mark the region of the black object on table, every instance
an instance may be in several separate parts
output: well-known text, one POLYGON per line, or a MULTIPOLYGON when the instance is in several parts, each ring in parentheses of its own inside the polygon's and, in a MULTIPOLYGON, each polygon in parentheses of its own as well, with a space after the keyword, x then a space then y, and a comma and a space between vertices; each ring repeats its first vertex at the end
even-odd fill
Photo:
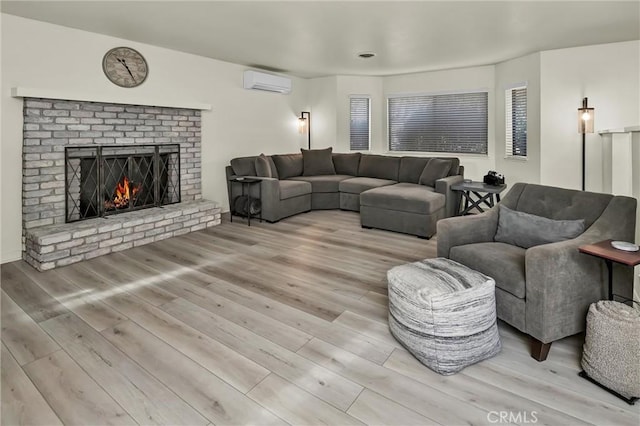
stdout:
POLYGON ((249 177, 234 177, 229 179, 230 185, 241 184, 242 194, 240 197, 247 197, 246 203, 241 203, 247 207, 239 211, 236 207, 236 203, 234 198, 233 204, 230 208, 231 214, 230 221, 233 222, 233 216, 246 216, 248 226, 250 226, 252 216, 255 217, 259 217, 261 223, 262 221, 262 213, 261 206, 252 213, 252 207, 256 201, 259 203, 261 199, 261 179, 249 177), (251 196, 251 185, 258 185, 258 194, 259 194, 257 198, 251 196))
POLYGON ((480 204, 483 204, 490 208, 494 207, 495 202, 500 202, 500 193, 506 188, 506 184, 496 185, 489 185, 482 182, 473 181, 469 182, 462 182, 451 186, 451 189, 462 192, 465 201, 464 208, 459 214, 461 216, 468 214, 472 210, 477 208, 482 214, 484 210, 480 204), (472 196, 473 195, 477 198, 474 200, 472 196))
MULTIPOLYGON (((579 252, 603 259, 607 267, 608 273, 608 299, 614 301, 613 284, 613 262, 632 267, 640 264, 640 252, 630 252, 617 249, 611 245, 612 240, 610 239, 591 244, 585 245, 578 247, 579 252)), ((579 376, 597 385, 603 389, 633 406, 639 398, 635 397, 628 398, 624 396, 591 378, 585 371, 579 371, 579 376)))

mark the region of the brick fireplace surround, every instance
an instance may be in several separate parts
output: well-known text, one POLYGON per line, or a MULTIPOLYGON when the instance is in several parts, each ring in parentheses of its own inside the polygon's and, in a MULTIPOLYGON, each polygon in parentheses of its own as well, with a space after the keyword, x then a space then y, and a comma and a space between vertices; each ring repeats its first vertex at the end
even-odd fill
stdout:
POLYGON ((220 223, 220 209, 215 202, 202 200, 201 187, 201 119, 199 110, 49 99, 24 98, 23 183, 22 187, 23 258, 37 270, 46 270, 213 226, 220 223), (162 144, 180 144, 180 169, 181 199, 180 203, 65 224, 65 147, 69 145, 80 146, 101 145, 162 144))

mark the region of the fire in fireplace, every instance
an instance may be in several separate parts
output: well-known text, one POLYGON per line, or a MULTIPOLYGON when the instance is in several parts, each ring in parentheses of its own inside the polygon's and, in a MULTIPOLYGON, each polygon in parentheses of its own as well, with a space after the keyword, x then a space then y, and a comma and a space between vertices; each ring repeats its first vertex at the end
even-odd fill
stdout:
POLYGON ((180 202, 180 159, 179 144, 159 144, 157 145, 112 145, 68 146, 65 151, 66 203, 66 221, 70 222, 146 208, 180 202))
POLYGON ((130 200, 135 202, 137 195, 142 188, 142 184, 135 184, 131 182, 127 176, 124 176, 122 180, 117 183, 114 196, 110 199, 105 201, 105 209, 111 209, 128 208, 130 200))

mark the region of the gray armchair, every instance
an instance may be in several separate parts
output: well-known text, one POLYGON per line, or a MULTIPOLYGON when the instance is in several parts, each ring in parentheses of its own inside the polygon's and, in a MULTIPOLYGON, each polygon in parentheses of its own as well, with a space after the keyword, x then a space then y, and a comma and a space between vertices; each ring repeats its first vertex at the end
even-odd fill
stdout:
MULTIPOLYGON (((526 248, 494 241, 498 225, 499 208, 495 207, 483 214, 443 219, 437 223, 437 256, 453 259, 496 279, 496 296, 498 317, 532 337, 532 356, 539 361, 544 361, 553 341, 584 331, 587 310, 590 304, 607 297, 606 269, 602 260, 578 252, 579 246, 607 239, 633 241, 635 235, 636 207, 637 201, 633 198, 578 191, 539 185, 516 183, 500 203, 513 210, 557 220, 585 219, 585 231, 573 239, 526 248)), ((621 267, 614 270, 614 277, 620 281, 632 282, 632 269, 621 267)), ((616 289, 616 293, 631 298, 631 287, 627 286, 616 289)))

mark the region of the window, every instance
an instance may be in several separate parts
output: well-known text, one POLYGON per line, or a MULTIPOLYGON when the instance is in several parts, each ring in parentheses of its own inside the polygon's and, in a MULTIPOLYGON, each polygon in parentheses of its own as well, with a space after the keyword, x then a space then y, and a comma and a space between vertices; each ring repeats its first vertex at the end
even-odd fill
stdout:
POLYGON ((350 99, 350 150, 355 151, 365 151, 370 149, 370 101, 369 97, 359 96, 352 96, 350 99))
POLYGON ((510 88, 505 91, 505 121, 506 143, 506 156, 511 157, 527 157, 527 85, 510 88))
POLYGON ((389 150, 394 151, 412 151, 487 154, 488 150, 488 92, 481 92, 400 96, 388 97, 389 150))

